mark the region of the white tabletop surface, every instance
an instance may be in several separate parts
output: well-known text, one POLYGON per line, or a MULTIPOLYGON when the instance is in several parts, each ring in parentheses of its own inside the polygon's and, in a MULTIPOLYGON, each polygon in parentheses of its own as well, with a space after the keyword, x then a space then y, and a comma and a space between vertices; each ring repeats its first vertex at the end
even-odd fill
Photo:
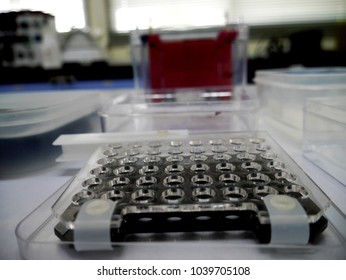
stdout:
MULTIPOLYGON (((66 163, 58 164, 47 170, 42 170, 36 173, 12 179, 0 179, 0 259, 21 259, 15 234, 15 229, 18 223, 41 203, 62 186, 75 174, 82 163, 66 163)), ((329 175, 303 157, 301 149, 299 144, 280 134, 270 130, 271 135, 302 168, 321 188, 339 208, 342 212, 346 214, 346 187, 329 175)))

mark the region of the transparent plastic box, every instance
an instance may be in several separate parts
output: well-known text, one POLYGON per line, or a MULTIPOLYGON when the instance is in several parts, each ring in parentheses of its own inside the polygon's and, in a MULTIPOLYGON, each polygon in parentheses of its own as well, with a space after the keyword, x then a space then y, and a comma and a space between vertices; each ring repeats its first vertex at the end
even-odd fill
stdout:
POLYGON ((346 168, 346 96, 334 97, 312 98, 307 99, 306 105, 304 109, 304 127, 303 148, 304 156, 313 162, 318 166, 333 176, 346 186, 346 176, 345 172, 346 168))
POLYGON ((100 107, 100 102, 98 92, 90 91, 77 92, 75 91, 66 91, 62 92, 53 92, 0 94, 0 144, 1 148, 0 173, 0 177, 16 176, 41 169, 55 164, 55 159, 60 153, 59 148, 52 145, 53 141, 61 134, 67 134, 93 132, 97 132, 101 130, 100 122, 97 111, 100 107))
MULTIPOLYGON (((101 152, 120 148, 119 152, 130 151, 134 145, 138 147, 140 139, 129 139, 129 142, 123 143, 127 148, 122 150, 120 143, 113 142, 97 150, 86 164, 72 180, 30 214, 17 226, 16 233, 21 256, 26 259, 346 259, 346 218, 322 191, 270 137, 266 132, 232 133, 191 134, 182 140, 192 147, 200 140, 206 144, 205 156, 221 155, 213 148, 209 150, 209 145, 221 145, 222 140, 227 149, 226 154, 234 159, 239 158, 241 141, 256 149, 249 152, 261 158, 264 154, 285 163, 285 169, 277 172, 284 176, 283 171, 292 172, 295 187, 280 189, 273 180, 271 187, 290 195, 309 209, 312 201, 316 214, 303 219, 312 223, 318 222, 323 216, 328 222, 327 227, 312 241, 306 244, 292 244, 284 238, 278 243, 260 244, 249 231, 234 228, 230 231, 217 229, 206 231, 194 231, 190 228, 188 233, 180 232, 162 232, 160 226, 158 233, 153 232, 143 233, 122 241, 98 240, 97 235, 88 235, 89 241, 84 240, 78 250, 75 240, 63 241, 57 237, 55 230, 61 229, 61 225, 70 231, 79 228, 74 211, 88 201, 88 197, 78 197, 78 204, 70 204, 76 198, 75 194, 87 187, 82 183, 90 177, 99 176, 94 173, 96 164, 109 164, 111 161, 99 160, 99 156, 106 156, 101 152), (267 152, 259 151, 266 147, 267 152), (303 186, 304 192, 297 185, 303 186)), ((198 229, 211 225, 204 215, 209 216, 213 220, 223 217, 222 213, 230 207, 237 212, 229 217, 239 226, 239 221, 233 220, 242 211, 255 198, 244 201, 238 196, 233 196, 242 203, 220 201, 216 197, 213 203, 207 202, 205 193, 193 208, 188 201, 182 202, 182 219, 198 217, 198 211, 193 216, 183 215, 195 211, 198 203, 203 218, 197 221, 198 229), (212 216, 213 212, 221 214, 212 216)), ((134 214, 147 213, 143 216, 139 216, 138 224, 152 223, 148 216, 159 209, 165 209, 170 213, 174 213, 181 202, 170 203, 167 209, 159 205, 165 202, 152 203, 139 199, 134 214)), ((290 237, 289 228, 298 220, 292 216, 279 217, 279 226, 286 228, 282 236, 290 237)), ((118 214, 114 214, 106 224, 106 229, 120 226, 118 214)), ((268 221, 265 208, 258 212, 255 208, 250 208, 265 225, 268 221)), ((154 221, 163 227, 168 222, 179 225, 180 221, 169 216, 167 222, 153 216, 154 221)), ((97 221, 91 222, 85 219, 86 230, 92 232, 100 226, 97 221)), ((283 200, 278 206, 281 210, 288 211, 292 210, 291 198, 287 205, 283 200)), ((91 208, 86 207, 87 211, 97 211, 93 215, 109 209, 101 207, 91 208)), ((159 139, 148 143, 150 148, 157 147, 159 139)), ((162 150, 161 158, 171 155, 166 150, 162 150)), ((242 185, 249 192, 253 192, 249 189, 257 186, 257 182, 251 187, 242 185)), ((129 213, 133 207, 132 203, 128 209, 123 214, 129 213)), ((105 201, 112 200, 107 196, 102 196, 105 201)), ((107 154, 117 158, 117 153, 107 154)), ((272 217, 270 213, 269 220, 274 225, 272 217)), ((299 221, 303 218, 298 214, 299 221)), ((191 224, 197 223, 191 219, 191 224)), ((142 142, 144 150, 146 144, 142 142)), ((143 190, 139 188, 135 192, 143 190)), ((243 222, 248 223, 246 218, 243 222)))
POLYGON ((304 68, 302 69, 284 69, 262 70, 256 72, 255 80, 261 104, 264 119, 283 131, 292 138, 300 142, 302 140, 303 128, 303 109, 306 98, 316 97, 346 95, 346 68, 304 68))
POLYGON ((169 94, 155 94, 147 95, 137 91, 131 92, 115 98, 108 104, 99 111, 102 123, 102 128, 104 132, 122 132, 141 131, 174 130, 187 129, 195 132, 210 131, 241 131, 258 130, 258 124, 259 102, 254 88, 248 87, 246 91, 239 92, 239 94, 235 94, 231 100, 220 99, 220 92, 204 92, 194 91, 169 94))
POLYGON ((229 25, 217 28, 182 29, 138 30, 132 32, 131 37, 132 60, 134 72, 136 88, 144 90, 145 94, 162 94, 182 91, 188 93, 192 88, 193 90, 230 92, 228 98, 231 98, 232 92, 234 86, 246 84, 247 38, 247 26, 239 24, 229 24, 229 25))

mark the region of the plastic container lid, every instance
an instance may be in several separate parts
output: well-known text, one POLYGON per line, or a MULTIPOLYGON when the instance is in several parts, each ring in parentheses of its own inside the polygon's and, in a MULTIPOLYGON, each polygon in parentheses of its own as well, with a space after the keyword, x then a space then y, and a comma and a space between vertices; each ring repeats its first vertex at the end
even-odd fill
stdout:
POLYGON ((317 87, 317 89, 321 89, 321 86, 333 87, 342 88, 346 88, 346 68, 299 68, 285 69, 265 70, 261 70, 256 72, 255 82, 259 84, 270 84, 291 86, 294 85, 298 86, 311 87, 317 87))
POLYGON ((96 111, 100 105, 98 92, 73 92, 65 91, 63 92, 48 92, 34 93, 2 94, 0 96, 0 138, 14 138, 34 135, 52 130, 77 119, 96 111))

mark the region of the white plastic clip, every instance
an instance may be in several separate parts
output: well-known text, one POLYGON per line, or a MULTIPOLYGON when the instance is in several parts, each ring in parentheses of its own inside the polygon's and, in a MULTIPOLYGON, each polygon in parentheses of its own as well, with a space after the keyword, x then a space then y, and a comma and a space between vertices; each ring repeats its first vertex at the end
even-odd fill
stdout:
POLYGON ((301 205, 298 200, 292 197, 285 195, 268 195, 263 198, 263 200, 268 211, 271 225, 271 244, 278 244, 301 245, 308 244, 310 232, 309 228, 309 224, 306 213, 304 209, 301 205))
POLYGON ((115 206, 115 202, 109 200, 97 199, 86 202, 82 205, 75 221, 74 238, 74 243, 76 251, 99 250, 111 250, 112 248, 111 243, 110 230, 113 213, 115 206))

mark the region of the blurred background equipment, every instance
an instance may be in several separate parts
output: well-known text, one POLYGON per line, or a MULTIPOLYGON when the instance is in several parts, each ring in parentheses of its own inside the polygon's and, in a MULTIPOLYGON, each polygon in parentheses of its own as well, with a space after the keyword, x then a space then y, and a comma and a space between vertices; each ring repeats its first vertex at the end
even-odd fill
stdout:
POLYGON ((0 14, 0 24, 1 28, 0 33, 0 47, 2 50, 0 57, 0 59, 2 66, 20 67, 35 67, 40 66, 47 69, 56 68, 61 68, 61 62, 60 49, 58 35, 55 28, 55 23, 54 16, 40 11, 32 11, 24 10, 22 11, 15 11, 0 14))
POLYGON ((78 29, 73 29, 67 36, 64 41, 62 47, 62 59, 64 63, 73 63, 88 64, 93 62, 104 61, 106 59, 105 55, 99 47, 95 41, 90 33, 86 31, 78 29))

